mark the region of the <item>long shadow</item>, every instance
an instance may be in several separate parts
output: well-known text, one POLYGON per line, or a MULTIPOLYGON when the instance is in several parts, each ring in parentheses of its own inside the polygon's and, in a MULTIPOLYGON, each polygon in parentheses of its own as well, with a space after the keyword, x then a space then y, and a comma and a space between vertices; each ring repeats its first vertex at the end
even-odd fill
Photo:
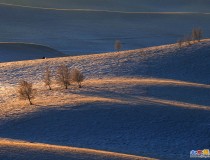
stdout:
POLYGON ((126 153, 158 158, 163 159, 172 159, 176 156, 176 159, 187 159, 190 150, 200 148, 209 148, 210 144, 208 140, 210 133, 210 118, 210 113, 202 110, 191 110, 173 107, 166 107, 155 105, 126 105, 110 103, 93 103, 91 104, 85 104, 73 108, 66 106, 58 108, 54 108, 47 110, 41 110, 37 112, 18 119, 9 121, 3 125, 0 126, 0 137, 30 141, 35 142, 72 146, 84 148, 91 148, 126 153))
POLYGON ((78 94, 88 96, 98 96, 106 98, 115 98, 120 100, 129 101, 137 100, 136 97, 140 97, 144 96, 149 97, 153 97, 155 98, 181 102, 185 103, 189 103, 193 104, 200 105, 210 106, 210 101, 209 97, 210 93, 208 88, 201 88, 185 86, 145 86, 137 85, 135 86, 120 88, 115 87, 111 88, 111 89, 105 86, 102 89, 101 85, 100 87, 95 86, 93 87, 85 87, 78 91, 79 90, 68 90, 68 92, 74 94, 78 94))
POLYGON ((88 96, 98 96, 106 98, 111 98, 128 99, 132 99, 137 95, 144 95, 146 92, 146 88, 144 87, 139 87, 139 86, 135 89, 138 91, 134 91, 137 93, 126 93, 126 90, 128 90, 128 88, 120 88, 116 88, 113 90, 111 90, 107 87, 102 88, 100 87, 91 87, 87 86, 89 87, 85 87, 78 91, 79 90, 68 90, 68 92, 74 94, 78 94, 88 96), (121 89, 122 89, 124 90, 122 91, 121 89))

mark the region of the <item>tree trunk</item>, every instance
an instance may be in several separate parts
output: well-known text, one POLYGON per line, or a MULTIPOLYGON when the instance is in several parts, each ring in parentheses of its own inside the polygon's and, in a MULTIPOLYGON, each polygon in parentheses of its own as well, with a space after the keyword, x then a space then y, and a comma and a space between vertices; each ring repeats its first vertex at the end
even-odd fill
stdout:
POLYGON ((82 87, 81 83, 78 83, 78 87, 81 88, 82 88, 82 87))
POLYGON ((32 105, 34 104, 32 102, 29 94, 27 94, 27 97, 31 106, 32 105))
POLYGON ((28 98, 28 99, 30 103, 30 105, 33 105, 33 103, 32 103, 30 98, 28 98))

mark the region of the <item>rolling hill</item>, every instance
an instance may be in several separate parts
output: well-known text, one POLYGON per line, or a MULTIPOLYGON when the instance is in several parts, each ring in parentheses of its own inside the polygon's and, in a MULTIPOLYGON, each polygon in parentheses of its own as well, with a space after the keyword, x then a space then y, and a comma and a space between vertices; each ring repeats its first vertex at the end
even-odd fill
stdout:
MULTIPOLYGON (((25 146, 30 145, 32 150, 29 147, 29 152, 36 156, 45 153, 50 156, 55 153, 55 160, 59 156, 64 159, 73 154, 62 150, 62 146, 72 149, 70 147, 84 148, 121 153, 140 156, 151 157, 159 159, 170 159, 183 160, 190 159, 189 154, 191 150, 202 149, 209 148, 209 118, 210 114, 209 85, 210 78, 208 69, 210 57, 209 53, 210 47, 210 40, 206 39, 189 46, 178 47, 178 44, 173 44, 126 51, 69 57, 1 63, 0 66, 0 96, 1 94, 0 104, 1 108, 0 113, 0 143, 3 148, 3 152, 0 152, 0 158, 7 156, 8 151, 14 150, 14 154, 21 154, 23 160, 28 154, 23 154, 25 146), (82 88, 78 89, 76 84, 71 84, 68 90, 63 89, 54 83, 52 92, 42 83, 44 67, 49 66, 55 76, 57 68, 60 64, 65 64, 72 68, 77 68, 83 71, 86 78, 82 88), (32 82, 38 94, 33 101, 35 105, 29 107, 27 101, 20 101, 16 93, 16 89, 18 82, 23 79, 32 82), (51 149, 42 150, 42 147, 52 144, 51 149), (60 156, 60 151, 56 153, 51 151, 61 149, 62 154, 60 156)), ((90 157, 95 158, 91 151, 90 157)), ((101 156, 101 152, 97 152, 101 156)), ((10 160, 10 157, 5 157, 10 160)))
POLYGON ((85 9, 89 9, 110 10, 119 10, 123 11, 144 12, 168 12, 172 11, 173 12, 209 12, 209 1, 207 0, 176 0, 172 1, 164 0, 158 0, 160 1, 153 0, 147 1, 149 0, 133 0, 131 4, 130 1, 126 0, 87 0, 89 1, 83 0, 59 0, 61 1, 53 0, 48 1, 50 0, 43 1, 39 0, 33 1, 35 0, 18 0, 20 1, 12 0, 1 0, 1 3, 5 3, 10 4, 26 6, 38 7, 49 8, 53 8, 64 9, 62 8, 71 9, 76 9, 80 8, 85 9))
POLYGON ((47 58, 60 57, 62 57, 66 55, 49 47, 35 44, 19 43, 0 43, 0 62, 18 61, 25 60, 42 59, 43 57, 47 58))
POLYGON ((65 146, 52 145, 48 144, 34 143, 23 141, 17 141, 6 139, 1 139, 0 142, 0 157, 4 159, 4 160, 11 159, 21 160, 26 159, 36 160, 39 159, 52 159, 67 160, 65 159, 78 160, 87 159, 96 160, 100 159, 107 160, 111 160, 109 159, 116 160, 154 160, 154 159, 143 157, 125 154, 116 153, 90 149, 80 148, 71 147, 65 146))
POLYGON ((166 1, 167 0, 156 1, 152 0, 148 1, 144 0, 143 1, 135 0, 132 4, 129 0, 118 1, 120 0, 110 1, 99 0, 83 1, 85 0, 73 1, 65 0, 59 1, 55 0, 51 1, 29 1, 23 0, 19 1, 7 0, 0 0, 0 15, 5 15, 1 17, 0 36, 0 42, 20 42, 40 44, 54 48, 66 54, 73 55, 79 55, 114 51, 113 43, 118 39, 122 41, 123 45, 123 50, 128 50, 160 45, 174 43, 179 39, 190 33, 193 27, 199 27, 203 29, 204 33, 204 37, 210 37, 209 18, 210 18, 208 0, 187 0, 166 1))

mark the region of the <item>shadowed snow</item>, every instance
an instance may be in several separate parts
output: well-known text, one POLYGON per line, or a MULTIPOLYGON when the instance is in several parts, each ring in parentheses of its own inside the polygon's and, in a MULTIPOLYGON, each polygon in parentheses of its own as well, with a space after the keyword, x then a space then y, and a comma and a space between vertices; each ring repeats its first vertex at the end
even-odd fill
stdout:
POLYGON ((64 54, 49 47, 36 44, 20 43, 9 43, 4 42, 6 43, 0 43, 0 62, 16 61, 27 60, 38 59, 42 59, 43 57, 47 58, 60 57, 65 56, 64 54))
MULTIPOLYGON (((0 137, 19 140, 22 146, 20 149, 16 142, 9 140, 8 145, 11 143, 10 147, 5 147, 2 143, 3 151, 0 157, 5 157, 9 151, 19 154, 24 152, 24 146, 31 145, 27 142, 33 142, 44 147, 52 143, 53 147, 70 146, 95 149, 163 159, 171 159, 184 160, 188 159, 190 150, 209 148, 208 136, 210 132, 209 128, 210 106, 209 91, 210 87, 209 82, 209 63, 210 59, 209 52, 210 44, 208 39, 198 43, 180 48, 175 44, 119 52, 105 53, 82 56, 55 58, 50 58, 43 60, 36 60, 2 63, 0 65, 0 93, 1 97, 0 108, 0 137), (56 73, 57 67, 62 64, 67 64, 71 69, 75 67, 82 70, 86 78, 82 88, 79 90, 77 84, 71 84, 68 90, 62 89, 57 84, 53 83, 53 90, 49 91, 43 83, 43 72, 46 66, 49 66, 53 73, 56 73), (33 82, 38 94, 33 101, 35 105, 29 106, 27 101, 20 101, 16 92, 17 83, 22 79, 33 82)), ((42 156, 46 152, 48 157, 52 155, 58 156, 50 151, 42 152, 38 146, 38 151, 31 150, 27 150, 30 154, 42 156)), ((22 154, 24 160, 28 154, 22 154)), ((62 149, 64 158, 70 154, 64 154, 62 149)))

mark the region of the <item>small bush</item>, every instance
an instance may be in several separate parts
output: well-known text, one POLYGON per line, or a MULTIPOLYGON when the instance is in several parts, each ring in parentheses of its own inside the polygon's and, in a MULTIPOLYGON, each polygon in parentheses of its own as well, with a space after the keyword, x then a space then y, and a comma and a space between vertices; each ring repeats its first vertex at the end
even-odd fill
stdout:
POLYGON ((195 41, 196 40, 200 42, 200 41, 202 37, 203 32, 201 28, 193 28, 192 31, 192 39, 195 41))
POLYGON ((193 28, 192 31, 192 33, 188 35, 187 35, 182 39, 177 41, 179 47, 181 47, 184 45, 182 44, 192 45, 196 41, 200 42, 201 38, 203 37, 203 33, 202 29, 198 28, 193 28))
POLYGON ((117 50, 119 52, 121 50, 122 46, 121 42, 118 40, 116 40, 115 43, 115 50, 117 50))
POLYGON ((65 89, 68 89, 68 87, 70 84, 70 71, 67 65, 62 65, 58 67, 57 72, 57 82, 61 85, 65 87, 65 89))
POLYGON ((48 66, 47 66, 45 70, 44 77, 44 81, 45 85, 49 87, 49 90, 52 90, 52 86, 51 88, 52 82, 52 76, 51 71, 48 66))
POLYGON ((73 69, 71 72, 71 78, 72 82, 74 82, 78 83, 78 87, 81 88, 82 86, 82 82, 83 82, 85 78, 81 71, 77 69, 73 69))
POLYGON ((24 81, 20 81, 18 89, 18 92, 20 99, 28 100, 31 106, 32 105, 33 105, 32 101, 31 101, 34 97, 34 92, 32 87, 32 83, 27 83, 29 82, 22 80, 24 81))

